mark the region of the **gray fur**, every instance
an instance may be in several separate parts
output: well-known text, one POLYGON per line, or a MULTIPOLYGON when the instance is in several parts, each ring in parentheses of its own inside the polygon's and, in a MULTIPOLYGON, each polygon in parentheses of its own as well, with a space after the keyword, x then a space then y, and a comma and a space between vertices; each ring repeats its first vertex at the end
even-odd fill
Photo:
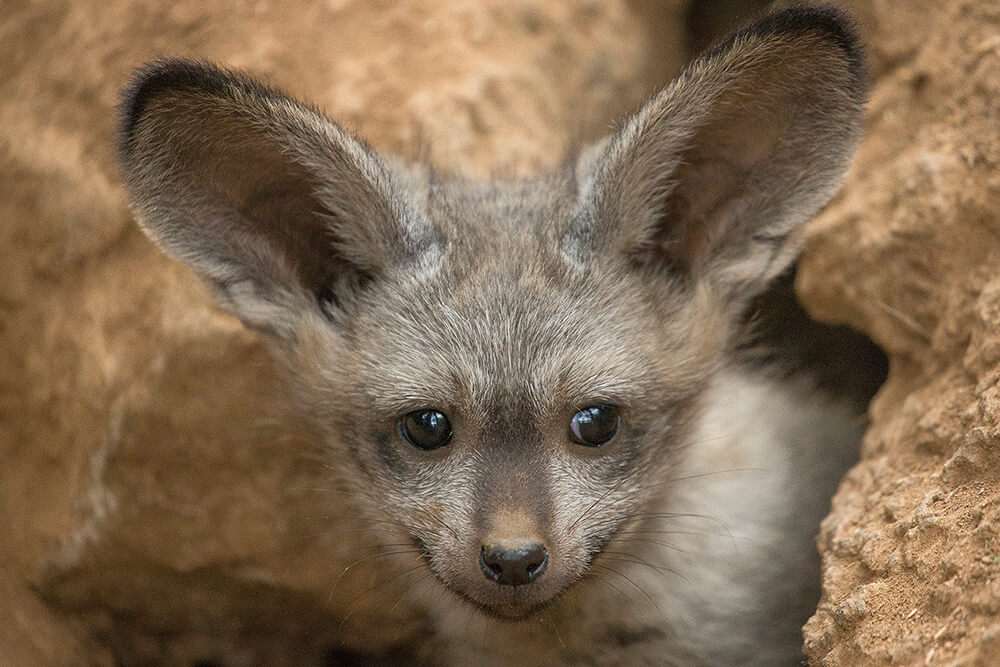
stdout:
POLYGON ((166 60, 140 71, 123 104, 121 151, 127 185, 141 225, 168 253, 190 264, 218 287, 223 303, 250 326, 269 333, 294 379, 303 413, 316 423, 360 513, 410 527, 386 542, 411 541, 425 549, 427 564, 450 593, 438 610, 441 645, 453 662, 767 664, 797 661, 799 628, 815 601, 815 556, 811 537, 859 436, 848 415, 790 382, 779 384, 745 370, 732 355, 734 322, 746 304, 793 260, 800 226, 834 193, 859 137, 864 74, 853 33, 832 9, 795 9, 764 18, 700 59, 611 136, 564 168, 531 181, 481 183, 438 180, 430 169, 387 162, 316 112, 244 76, 199 63, 166 60), (491 539, 542 539, 549 553, 548 571, 528 586, 499 586, 479 572, 479 547, 491 539), (598 403, 622 405, 624 431, 608 446, 592 450, 568 441, 567 426, 575 410, 598 403), (455 434, 449 446, 429 452, 409 447, 397 433, 400 415, 429 406, 449 414, 455 434), (465 623, 468 603, 484 612, 474 624, 465 623))

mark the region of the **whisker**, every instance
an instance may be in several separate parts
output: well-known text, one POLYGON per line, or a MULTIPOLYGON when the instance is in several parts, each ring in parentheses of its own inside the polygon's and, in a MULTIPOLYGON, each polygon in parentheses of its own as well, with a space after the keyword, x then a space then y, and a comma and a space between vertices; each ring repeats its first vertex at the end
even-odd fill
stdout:
POLYGON ((422 567, 423 563, 410 568, 408 568, 397 574, 370 587, 364 592, 351 601, 348 613, 342 619, 338 627, 342 628, 346 622, 356 611, 362 607, 361 601, 365 599, 373 592, 383 586, 388 584, 402 576, 406 575, 422 567))
POLYGON ((424 508, 416 508, 421 514, 429 517, 438 523, 451 533, 456 540, 461 540, 456 530, 442 519, 424 508))
POLYGON ((420 548, 411 548, 411 549, 383 552, 375 554, 371 554, 362 558, 356 560, 346 566, 335 580, 332 586, 328 601, 331 600, 336 589, 345 574, 356 565, 366 561, 389 556, 407 554, 412 553, 425 554, 427 550, 420 548))
POLYGON ((362 523, 366 525, 373 524, 384 524, 398 527, 410 532, 416 532, 418 529, 414 526, 386 519, 371 518, 365 517, 343 517, 336 515, 313 515, 304 517, 308 519, 336 519, 338 522, 343 521, 349 521, 357 523, 362 523))
POLYGON ((709 533, 702 531, 675 530, 669 529, 657 530, 651 529, 644 530, 621 530, 616 532, 616 535, 649 534, 681 535, 702 536, 717 536, 722 535, 717 533, 709 533))
MULTIPOLYGON (((390 608, 388 614, 391 615, 404 599, 409 591, 415 588, 421 583, 434 576, 434 572, 432 571, 427 573, 422 577, 412 584, 412 586, 400 596, 398 600, 390 608)), ((407 571, 413 571, 413 569, 418 569, 424 565, 422 564, 407 571)))
POLYGON ((422 548, 412 548, 396 551, 383 552, 376 554, 372 554, 356 560, 351 563, 344 568, 344 572, 350 569, 357 564, 376 558, 387 556, 412 553, 426 553, 426 550, 422 548))
MULTIPOLYGON (((682 579, 687 583, 691 583, 691 580, 676 570, 662 566, 659 566, 640 559, 613 557, 604 556, 602 555, 600 560, 611 560, 647 566, 658 572, 674 575, 682 579)), ((609 552, 601 552, 605 553, 609 552)), ((611 552, 615 553, 619 552, 611 552)))
MULTIPOLYGON (((432 570, 405 589, 400 597, 390 609, 389 614, 393 612, 411 592, 415 594, 417 587, 428 580, 434 581, 434 573, 432 570)), ((398 642, 404 626, 403 624, 398 624, 394 638, 394 643, 398 642)))
POLYGON ((599 567, 604 570, 612 573, 622 578, 640 591, 653 607, 659 611, 659 607, 645 589, 640 586, 630 578, 616 569, 596 563, 592 563, 592 567, 599 567))
POLYGON ((468 630, 470 626, 472 620, 477 611, 475 607, 469 604, 469 614, 465 622, 462 634, 464 636, 468 636, 468 630))
MULTIPOLYGON (((612 559, 643 565, 651 568, 657 571, 677 574, 677 572, 664 566, 658 566, 634 555, 627 552, 612 550, 603 550, 600 555, 609 554, 615 558, 612 559)), ((603 556, 607 558, 609 556, 603 556)))
POLYGON ((308 536, 323 536, 342 533, 374 533, 395 535, 399 536, 399 531, 385 528, 331 528, 316 532, 312 532, 305 534, 308 536))
MULTIPOLYGON (((441 585, 441 590, 438 597, 436 601, 436 605, 440 605, 441 602, 445 596, 448 592, 447 586, 441 585)), ((453 599, 452 604, 449 608, 449 612, 454 606, 455 602, 453 599)))
POLYGON ((602 582, 627 599, 641 612, 641 609, 634 599, 619 588, 606 579, 602 577, 592 570, 588 570, 588 575, 602 582))
POLYGON ((628 477, 622 477, 614 486, 603 494, 569 526, 569 530, 571 530, 583 519, 609 495, 622 485, 627 478, 628 477))
POLYGON ((725 474, 740 472, 763 472, 765 468, 750 467, 748 468, 735 468, 699 473, 695 473, 678 477, 674 477, 647 485, 641 487, 636 490, 636 494, 654 488, 675 483, 725 474))
MULTIPOLYGON (((649 521, 672 520, 692 518, 713 522, 723 529, 721 533, 701 531, 675 531, 679 534, 701 535, 708 536, 725 537, 731 542, 734 549, 738 550, 738 541, 743 538, 734 535, 725 521, 708 515, 693 513, 668 513, 647 512, 628 515, 621 522, 623 526, 636 521, 649 521)), ((623 539, 617 536, 629 531, 621 531, 616 533, 615 538, 622 542, 631 541, 644 541, 675 549, 685 553, 689 552, 671 543, 645 538, 632 537, 623 539)), ((655 532, 651 531, 636 530, 632 534, 641 534, 645 532, 655 532)), ((599 530, 599 526, 591 528, 599 530)))
POLYGON ((492 619, 487 615, 483 614, 484 623, 483 624, 483 629, 481 637, 481 652, 484 656, 488 654, 488 632, 490 628, 492 619))
POLYGON ((683 446, 686 447, 690 447, 695 446, 709 442, 712 442, 729 438, 734 437, 734 434, 724 434, 722 435, 714 436, 694 441, 684 443, 683 446))
POLYGON ((335 555, 339 556, 353 553, 367 549, 387 548, 414 547, 413 543, 409 542, 402 542, 404 543, 384 544, 381 543, 368 545, 360 545, 346 549, 339 550, 331 552, 331 555, 335 555))
POLYGON ((567 650, 567 647, 559 631, 558 625, 553 618, 553 615, 550 610, 547 614, 550 625, 551 625, 559 643, 563 650, 567 650))
POLYGON ((295 487, 289 490, 292 491, 309 491, 342 494, 342 495, 355 496, 354 492, 342 489, 337 489, 321 487, 295 487))
POLYGON ((731 535, 728 525, 720 519, 707 515, 695 513, 651 512, 637 512, 619 517, 609 518, 591 525, 592 528, 610 522, 617 522, 623 524, 630 521, 634 521, 644 519, 655 520, 699 519, 712 522, 717 524, 725 529, 727 535, 731 535))
POLYGON ((615 541, 623 543, 628 542, 635 542, 648 543, 669 548, 682 553, 688 553, 690 552, 672 543, 648 538, 631 537, 619 539, 617 535, 615 537, 615 541))

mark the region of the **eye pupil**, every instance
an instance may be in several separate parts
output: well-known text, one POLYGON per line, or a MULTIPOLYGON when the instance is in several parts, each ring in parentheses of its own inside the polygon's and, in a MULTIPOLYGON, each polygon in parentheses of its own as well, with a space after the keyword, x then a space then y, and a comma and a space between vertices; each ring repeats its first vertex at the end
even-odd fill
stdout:
POLYGON ((570 422, 570 438, 575 442, 582 445, 594 447, 602 446, 613 440, 620 430, 621 424, 620 408, 610 405, 597 405, 585 408, 575 413, 570 422))
POLYGON ((452 437, 452 428, 447 416, 437 410, 426 409, 408 412, 400 421, 400 430, 404 439, 416 448, 423 450, 432 450, 446 445, 452 437))

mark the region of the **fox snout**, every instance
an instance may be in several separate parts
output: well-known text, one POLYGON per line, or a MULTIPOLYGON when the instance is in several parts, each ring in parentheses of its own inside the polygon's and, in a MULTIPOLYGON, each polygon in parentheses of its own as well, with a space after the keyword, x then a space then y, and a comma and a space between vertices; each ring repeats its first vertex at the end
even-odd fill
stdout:
POLYGON ((523 586, 533 582, 543 575, 548 565, 548 551, 539 533, 537 522, 526 513, 521 511, 501 511, 493 518, 491 528, 485 536, 479 555, 480 568, 487 579, 502 586, 523 586))

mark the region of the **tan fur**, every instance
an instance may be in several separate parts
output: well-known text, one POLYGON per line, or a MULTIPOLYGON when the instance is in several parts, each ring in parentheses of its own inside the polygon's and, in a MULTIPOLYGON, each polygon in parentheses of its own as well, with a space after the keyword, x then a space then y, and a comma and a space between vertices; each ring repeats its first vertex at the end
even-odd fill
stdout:
POLYGON ((797 630, 810 606, 811 535, 857 433, 838 410, 747 372, 731 354, 735 322, 746 304, 793 260, 798 227, 833 193, 859 136, 863 71, 851 31, 833 11, 797 9, 763 19, 699 60, 606 140, 583 153, 579 161, 534 180, 484 183, 439 180, 431 169, 387 162, 317 113, 246 77, 196 63, 169 60, 140 72, 124 106, 121 155, 139 222, 157 242, 215 283, 225 304, 248 325, 271 334, 294 380, 302 412, 315 425, 359 513, 379 527, 385 544, 411 543, 420 551, 442 590, 439 640, 454 661, 767 664, 795 658, 797 630), (549 558, 546 572, 526 585, 501 585, 483 575, 479 550, 495 542, 543 544, 549 558), (604 403, 619 408, 623 430, 603 447, 585 447, 567 436, 575 412, 604 403), (426 408, 446 413, 454 433, 446 446, 426 452, 406 444, 401 417, 426 408), (459 629, 471 606, 495 636, 477 643, 459 629))

